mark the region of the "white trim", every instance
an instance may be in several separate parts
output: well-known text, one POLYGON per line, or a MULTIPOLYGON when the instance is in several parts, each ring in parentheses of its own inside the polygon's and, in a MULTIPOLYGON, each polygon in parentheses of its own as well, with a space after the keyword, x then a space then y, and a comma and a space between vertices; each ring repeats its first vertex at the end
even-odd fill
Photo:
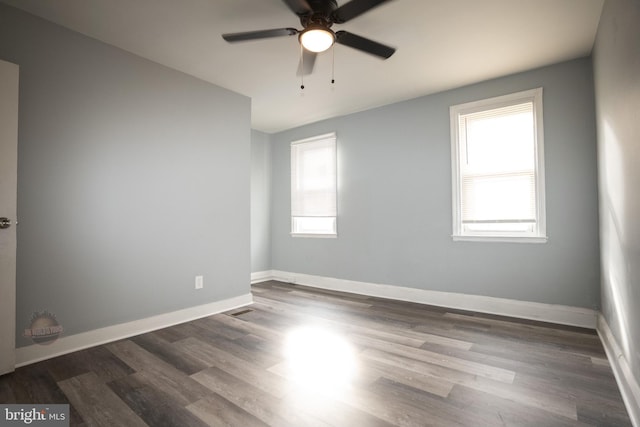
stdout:
POLYGON ((640 427, 640 385, 633 375, 628 362, 620 348, 607 323, 605 318, 601 313, 598 317, 597 330, 604 347, 606 353, 631 420, 632 424, 636 427, 640 427))
POLYGON ((329 133, 291 142, 290 147, 290 185, 291 231, 290 233, 292 237, 306 237, 337 238, 338 194, 338 145, 336 132, 329 133), (299 210, 299 205, 309 191, 302 189, 298 189, 296 183, 299 179, 299 167, 305 162, 300 162, 302 153, 304 149, 295 147, 300 145, 317 143, 328 144, 330 141, 333 154, 331 161, 333 165, 333 182, 331 182, 331 191, 322 192, 325 197, 330 195, 332 203, 327 205, 323 203, 323 207, 319 213, 314 211, 314 215, 310 215, 306 209, 299 210), (322 228, 318 230, 300 229, 297 225, 297 219, 308 219, 314 216, 327 218, 333 220, 329 227, 322 228))
POLYGON ((481 236, 459 235, 452 235, 453 242, 454 241, 487 242, 497 242, 520 243, 547 243, 548 239, 545 235, 545 237, 521 236, 517 237, 513 236, 481 236))
POLYGON ((293 141, 289 144, 292 145, 300 144, 324 140, 327 139, 337 139, 337 135, 336 132, 331 132, 324 134, 310 137, 298 140, 293 141))
POLYGON ((162 314, 142 319, 67 336, 61 338, 48 345, 42 345, 34 344, 16 349, 16 368, 76 351, 160 329, 248 305, 253 303, 252 293, 248 293, 236 297, 162 314))
POLYGON ((535 172, 536 182, 538 232, 539 237, 547 238, 546 221, 546 195, 545 174, 544 137, 543 114, 543 87, 532 90, 534 93, 534 117, 536 130, 535 135, 536 139, 535 144, 536 167, 535 172))
POLYGON ((453 241, 506 242, 529 243, 545 243, 547 239, 546 228, 545 185, 544 150, 543 99, 543 87, 532 89, 496 97, 450 106, 450 132, 452 183, 452 233, 453 241), (536 230, 535 235, 515 232, 507 234, 473 233, 463 234, 461 204, 459 134, 459 116, 485 110, 503 107, 526 101, 533 102, 533 113, 535 132, 535 175, 536 197, 536 230))
POLYGON ((532 99, 539 94, 542 95, 542 87, 531 89, 518 92, 492 97, 455 105, 452 106, 460 110, 465 114, 468 114, 483 111, 487 109, 487 105, 490 105, 492 109, 510 106, 516 104, 516 101, 528 98, 532 99))
POLYGON ((586 308, 524 301, 475 295, 428 290, 383 284, 378 284, 333 278, 275 270, 272 270, 270 280, 275 280, 314 287, 378 297, 445 307, 464 310, 553 323, 595 329, 597 320, 597 311, 586 308))
POLYGON ((251 284, 254 284, 272 280, 273 275, 272 270, 264 270, 266 271, 252 272, 251 275, 251 284))
MULTIPOLYGON (((20 76, 20 69, 18 65, 0 60, 0 124, 0 150, 2 154, 0 158, 0 203, 2 215, 7 217, 17 225, 17 193, 18 139, 20 76)), ((0 375, 14 371, 15 361, 16 301, 16 262, 17 232, 15 225, 3 231, 0 248, 0 303, 0 375)))
POLYGON ((333 233, 317 233, 313 234, 309 233, 297 233, 291 232, 290 235, 297 238, 301 237, 308 238, 337 238, 337 234, 333 233))

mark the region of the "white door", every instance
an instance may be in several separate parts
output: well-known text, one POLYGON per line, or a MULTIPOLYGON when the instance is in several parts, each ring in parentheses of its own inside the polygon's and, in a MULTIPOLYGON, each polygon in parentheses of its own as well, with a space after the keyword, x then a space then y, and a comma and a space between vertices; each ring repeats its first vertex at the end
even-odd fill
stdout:
POLYGON ((16 310, 15 306, 16 286, 16 251, 17 173, 18 93, 18 83, 19 67, 14 64, 0 60, 0 374, 13 371, 15 366, 15 332, 16 310))

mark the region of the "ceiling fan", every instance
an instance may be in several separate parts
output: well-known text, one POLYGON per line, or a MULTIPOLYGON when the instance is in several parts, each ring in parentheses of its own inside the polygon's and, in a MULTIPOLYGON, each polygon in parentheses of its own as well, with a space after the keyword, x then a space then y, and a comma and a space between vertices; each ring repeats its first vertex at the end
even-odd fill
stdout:
POLYGON ((394 48, 385 45, 343 30, 334 32, 330 29, 335 24, 343 24, 377 6, 391 0, 352 0, 338 8, 336 0, 282 0, 299 18, 303 29, 299 30, 295 28, 283 28, 224 34, 221 36, 228 42, 237 42, 274 37, 298 35, 299 42, 303 48, 301 62, 300 74, 310 74, 313 69, 317 54, 326 50, 337 43, 374 55, 383 59, 387 59, 395 52, 394 48))

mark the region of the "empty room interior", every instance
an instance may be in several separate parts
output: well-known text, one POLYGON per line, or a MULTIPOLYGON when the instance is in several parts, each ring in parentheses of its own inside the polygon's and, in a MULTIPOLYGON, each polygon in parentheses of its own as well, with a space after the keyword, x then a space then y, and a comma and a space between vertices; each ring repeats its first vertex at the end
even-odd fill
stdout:
POLYGON ((0 0, 0 425, 169 426, 640 426, 640 13, 639 0, 187 0, 0 0))

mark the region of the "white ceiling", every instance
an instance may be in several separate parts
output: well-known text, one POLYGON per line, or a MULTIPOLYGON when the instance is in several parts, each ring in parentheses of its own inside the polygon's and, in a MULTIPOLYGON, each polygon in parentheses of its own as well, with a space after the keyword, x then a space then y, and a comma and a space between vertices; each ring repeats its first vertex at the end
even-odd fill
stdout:
POLYGON ((313 75, 304 78, 305 90, 300 90, 300 79, 296 74, 300 51, 297 37, 284 37, 232 44, 225 42, 220 35, 224 33, 286 27, 301 28, 298 19, 281 0, 1 0, 7 3, 74 30, 154 61, 252 98, 252 127, 270 133, 325 119, 367 109, 590 54, 604 0, 392 0, 342 25, 334 25, 334 30, 343 29, 397 48, 397 52, 387 61, 341 45, 335 47, 335 85, 331 84, 332 59, 331 50, 319 55, 313 75))

